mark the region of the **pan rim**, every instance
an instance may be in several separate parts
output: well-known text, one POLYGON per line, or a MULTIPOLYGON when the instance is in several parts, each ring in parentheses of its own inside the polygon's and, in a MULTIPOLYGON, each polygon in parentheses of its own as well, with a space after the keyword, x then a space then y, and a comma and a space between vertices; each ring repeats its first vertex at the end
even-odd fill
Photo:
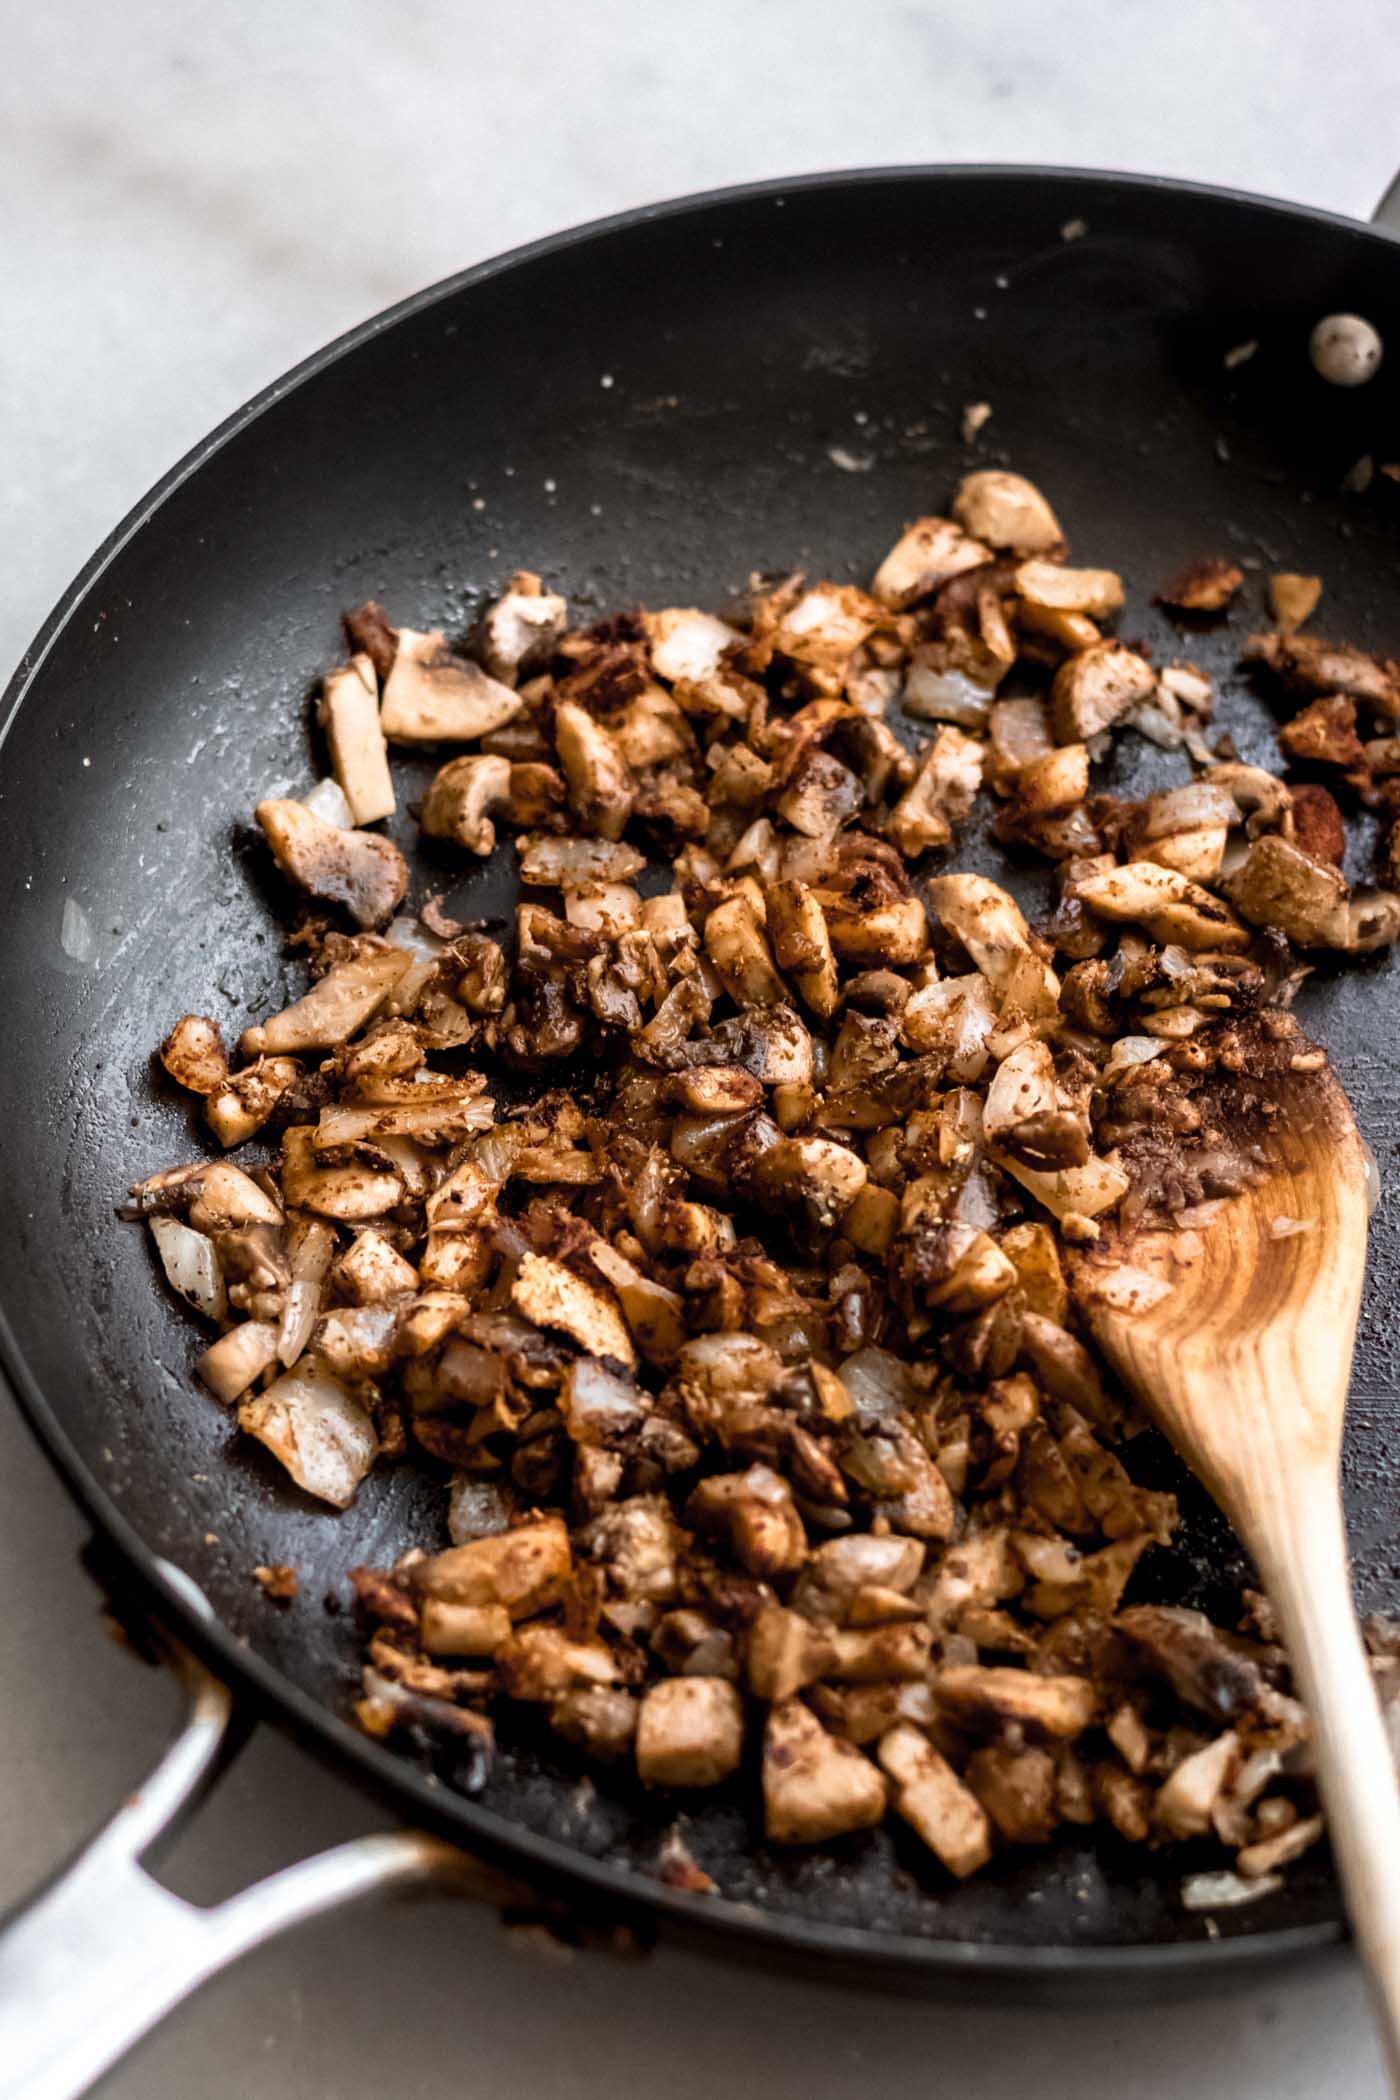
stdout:
MULTIPOLYGON (((1338 1921, 1166 1944, 1019 1945, 1013 1942, 929 1939, 809 1921, 719 1897, 689 1894, 520 1826, 464 1796, 446 1795, 412 1765, 380 1746, 241 1643, 216 1615, 199 1611, 180 1572, 159 1556, 124 1515, 74 1447, 18 1344, 0 1289, 0 1360, 24 1417, 78 1507, 189 1645, 252 1705, 366 1784, 399 1812, 492 1857, 537 1870, 543 1883, 600 1898, 620 1912, 651 1913, 733 1951, 744 1941, 803 1957, 857 1964, 864 1971, 989 1980, 1075 1983, 1219 1978, 1325 1951, 1346 1937, 1338 1921)), ((1337 230, 1394 248, 1396 236, 1340 213, 1235 189, 1150 174, 1014 163, 929 163, 819 171, 722 187, 628 208, 530 241, 437 280, 352 327, 303 359, 231 413, 162 475, 109 533, 68 586, 24 653, 0 700, 0 749, 50 652, 112 561, 178 489, 256 419, 336 363, 404 322, 508 270, 648 224, 823 189, 833 192, 883 184, 955 187, 961 183, 1038 184, 1085 196, 1104 189, 1223 203, 1337 230)))

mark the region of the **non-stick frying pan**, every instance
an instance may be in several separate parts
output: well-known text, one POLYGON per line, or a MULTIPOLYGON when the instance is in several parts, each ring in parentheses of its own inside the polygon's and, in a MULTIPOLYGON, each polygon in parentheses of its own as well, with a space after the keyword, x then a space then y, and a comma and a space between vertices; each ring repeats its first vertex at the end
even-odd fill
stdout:
MULTIPOLYGON (((1229 551, 1261 577, 1276 564, 1326 577, 1322 632, 1392 646, 1400 487, 1378 470, 1400 454, 1400 253, 1387 235, 1317 213, 1175 184, 1078 174, 962 169, 848 175, 758 187, 631 214, 470 271, 369 323, 271 388, 184 461, 97 553, 31 649, 10 691, 0 769, 0 964, 7 1099, 0 1170, 0 1295, 5 1363, 37 1432, 131 1582, 222 1682, 375 1784, 401 1815, 597 1915, 649 1918, 778 1957, 827 1960, 845 1975, 1014 1991, 1201 1982, 1339 1938, 1340 1904, 1325 1862, 1295 1866, 1281 1891, 1208 1922, 1180 1904, 1183 1857, 1097 1842, 1026 1853, 956 1890, 886 1831, 806 1856, 765 1848, 741 1789, 686 1803, 686 1839, 718 1893, 689 1896, 656 1878, 657 1851, 676 1809, 511 1734, 478 1796, 360 1736, 348 1721, 357 1650, 344 1573, 443 1534, 445 1489, 405 1467, 376 1474, 344 1517, 307 1504, 190 1382, 191 1325, 159 1287, 142 1234, 113 1221, 127 1183, 198 1146, 188 1110, 157 1077, 150 1052, 180 1011, 209 1011, 236 1028, 298 983, 277 934, 277 896, 247 829, 256 799, 315 777, 307 697, 337 650, 339 613, 372 592, 409 624, 460 629, 517 564, 540 569, 582 613, 634 602, 721 604, 758 568, 864 579, 905 518, 938 506, 973 461, 1011 461, 1048 490, 1080 555, 1122 569, 1134 589, 1121 631, 1212 670, 1243 756, 1271 756, 1273 715, 1236 666, 1240 622, 1182 634, 1149 600, 1153 584, 1194 553, 1229 551), (1364 313, 1395 346, 1376 380, 1352 393, 1325 385, 1307 360, 1311 325, 1336 310, 1364 313), (255 1562, 297 1567, 300 1598, 278 1613, 249 1580, 255 1562), (959 435, 963 407, 982 400, 994 411, 970 454, 959 435)), ((193 1918, 129 1865, 214 1744, 221 1701, 207 1683, 194 1736, 100 1853, 20 1920, 0 1961, 7 2062, 36 2066, 25 2092, 69 2092, 212 1966, 274 1923, 441 1859, 405 1833, 247 1898, 237 1915, 193 1918)), ((1347 1499, 1362 1608, 1400 1607, 1393 1295, 1400 1265, 1394 1148, 1400 1075, 1400 979, 1388 957, 1308 984, 1301 1010, 1328 1042, 1389 1184, 1375 1222, 1347 1445, 1347 1499)), ((1149 1592, 1225 1611, 1245 1568, 1227 1530, 1163 1448, 1143 1461, 1184 1492, 1184 1543, 1144 1569, 1149 1592)), ((509 912, 508 854, 484 871, 419 859, 420 879, 466 916, 509 912)), ((1180 761, 1144 745, 1119 763, 1125 788, 1180 778, 1180 761)), ((403 765, 407 801, 428 771, 403 765)), ((1042 878, 1013 873, 1032 902, 1042 878)))

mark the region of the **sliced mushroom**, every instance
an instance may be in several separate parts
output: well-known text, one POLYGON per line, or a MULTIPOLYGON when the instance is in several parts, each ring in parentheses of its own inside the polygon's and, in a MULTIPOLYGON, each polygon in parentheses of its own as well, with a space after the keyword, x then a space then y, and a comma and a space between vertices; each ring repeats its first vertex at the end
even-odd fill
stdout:
POLYGON ((1400 716, 1400 679, 1391 665, 1357 648, 1297 634, 1287 635, 1251 635, 1243 653, 1246 661, 1257 662, 1274 671, 1290 688, 1311 695, 1341 694, 1364 703, 1386 717, 1400 716))
POLYGON ((957 575, 990 562, 992 557, 987 547, 978 543, 950 519, 924 516, 909 526, 878 568, 871 586, 871 596, 897 612, 932 594, 957 575))
POLYGON ((383 926, 392 916, 407 890, 408 870, 402 855, 391 840, 367 832, 341 829, 324 821, 300 803, 287 798, 261 801, 254 813, 284 874, 310 895, 344 904, 358 925, 367 929, 383 926))
POLYGON ((491 854, 496 842, 496 830, 489 816, 510 802, 512 768, 505 758, 486 754, 471 754, 449 761, 435 776, 422 807, 420 822, 425 835, 448 839, 481 857, 491 854))
POLYGON ((248 1056, 335 1047, 347 1041, 374 1015, 412 964, 412 958, 401 950, 383 945, 333 965, 308 994, 268 1020, 245 1030, 239 1046, 248 1056))
MULTIPOLYGON (((1077 896, 1098 915, 1111 921, 1141 924, 1159 941, 1173 942, 1192 951, 1240 952, 1249 946, 1250 934, 1233 912, 1214 895, 1175 870, 1147 861, 1135 861, 1090 877, 1077 885, 1077 896)), ((1281 841, 1260 842, 1273 846, 1281 841)))
POLYGON ((521 697, 476 664, 451 652, 440 629, 423 633, 406 628, 399 630, 397 650, 384 684, 380 716, 381 732, 391 741, 410 743, 471 743, 513 721, 522 708, 521 697))
POLYGON ((373 661, 363 653, 325 676, 318 720, 326 735, 333 772, 348 805, 352 822, 359 827, 394 815, 396 802, 379 711, 378 690, 373 661))
POLYGON ((290 1126, 283 1135, 282 1184, 288 1203, 342 1223, 356 1223, 383 1217, 404 1199, 404 1183, 399 1175, 355 1161, 347 1165, 327 1167, 316 1162, 314 1126, 290 1126))

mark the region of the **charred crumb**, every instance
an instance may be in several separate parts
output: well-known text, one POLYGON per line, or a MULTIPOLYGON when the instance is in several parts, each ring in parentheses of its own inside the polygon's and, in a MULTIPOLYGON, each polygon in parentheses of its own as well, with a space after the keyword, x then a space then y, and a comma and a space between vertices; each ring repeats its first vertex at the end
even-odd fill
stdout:
MULTIPOLYGON (((1285 758, 1326 776, 1290 782, 1207 744, 1212 681, 1113 633, 1126 588, 1113 568, 1071 565, 1056 513, 1024 476, 989 468, 964 477, 947 515, 909 521, 866 590, 800 575, 759 578, 726 617, 680 604, 569 627, 566 602, 522 570, 460 648, 367 605, 346 617, 353 659, 327 674, 321 712, 336 779, 258 811, 282 871, 315 903, 291 941, 310 987, 228 1047, 207 1015, 178 1019, 159 1055, 226 1149, 257 1139, 261 1165, 216 1158, 155 1173, 130 1193, 168 1282, 206 1326, 196 1375, 306 1493, 343 1509, 383 1456, 444 1482, 444 1521, 389 1568, 353 1568, 346 1582, 365 1656, 356 1718, 468 1792, 485 1784, 497 1720, 669 1794, 757 1787, 771 1842, 817 1845, 895 1817, 952 1877, 1069 1827, 1100 1827, 1133 1844, 1209 1839, 1247 1895, 1316 1838, 1319 1819, 1298 1755, 1307 1727, 1262 1603, 1234 1635, 1193 1613, 1130 1603, 1135 1569, 1175 1532, 1175 1501, 1133 1477, 1132 1418, 1078 1332, 1065 1253, 1121 1247, 1141 1226, 1198 1228, 1278 1157, 1281 1126, 1333 1113, 1336 1085, 1286 1009, 1314 950, 1364 953, 1400 931, 1400 892, 1352 890, 1340 871, 1351 799, 1400 814, 1400 672, 1387 660, 1300 634, 1318 580, 1274 578, 1276 628, 1245 654, 1303 704, 1279 737, 1285 758), (437 895, 405 914, 403 860, 371 825, 394 808, 390 743, 445 747, 418 817, 443 854, 515 853, 523 892, 513 925, 460 922, 437 895), (1004 841, 1054 866, 1054 911, 1034 929, 1000 885, 956 867, 958 832, 985 793, 1004 841), (1093 763, 1128 732, 1184 755, 1181 783, 1134 803, 1095 790, 1093 763)), ((1215 558, 1173 580, 1162 600, 1190 614, 1222 610, 1242 574, 1215 558)), ((671 1887, 714 1889, 676 1827, 653 1869, 671 1887)), ((295 1571, 267 1565, 252 1576, 279 1605, 296 1596, 295 1571)), ((1400 1693, 1394 1638, 1376 1636, 1382 1695, 1400 1693)))
POLYGON ((291 1603, 299 1593, 300 1583, 296 1570, 289 1564, 275 1563, 255 1566, 252 1571, 253 1578, 268 1599, 279 1604, 291 1603))
POLYGON ((1191 613, 1216 613, 1225 609, 1244 584, 1244 571, 1239 564, 1221 556, 1206 556, 1189 562, 1161 587, 1157 595, 1157 602, 1173 610, 1191 613))

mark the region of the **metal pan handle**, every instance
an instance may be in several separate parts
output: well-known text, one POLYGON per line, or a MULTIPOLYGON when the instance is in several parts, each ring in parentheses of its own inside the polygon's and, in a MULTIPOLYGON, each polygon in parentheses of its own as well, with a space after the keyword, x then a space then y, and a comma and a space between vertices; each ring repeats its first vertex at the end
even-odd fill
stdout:
POLYGON ((1400 235, 1400 173, 1397 174, 1371 214, 1371 223, 1377 228, 1400 235))
POLYGON ((420 1831, 404 1830, 363 1836, 279 1872, 208 1909, 172 1894, 147 1871, 144 1858, 192 1806, 214 1773, 227 1739, 234 1704, 229 1690, 186 1651, 171 1651, 191 1700, 183 1729, 149 1779, 56 1878, 0 1927, 0 2093, 4 2100, 75 2100, 196 1987, 243 1954, 300 1922, 364 1897, 409 1886, 451 1882, 483 1895, 487 1873, 463 1854, 420 1831))

